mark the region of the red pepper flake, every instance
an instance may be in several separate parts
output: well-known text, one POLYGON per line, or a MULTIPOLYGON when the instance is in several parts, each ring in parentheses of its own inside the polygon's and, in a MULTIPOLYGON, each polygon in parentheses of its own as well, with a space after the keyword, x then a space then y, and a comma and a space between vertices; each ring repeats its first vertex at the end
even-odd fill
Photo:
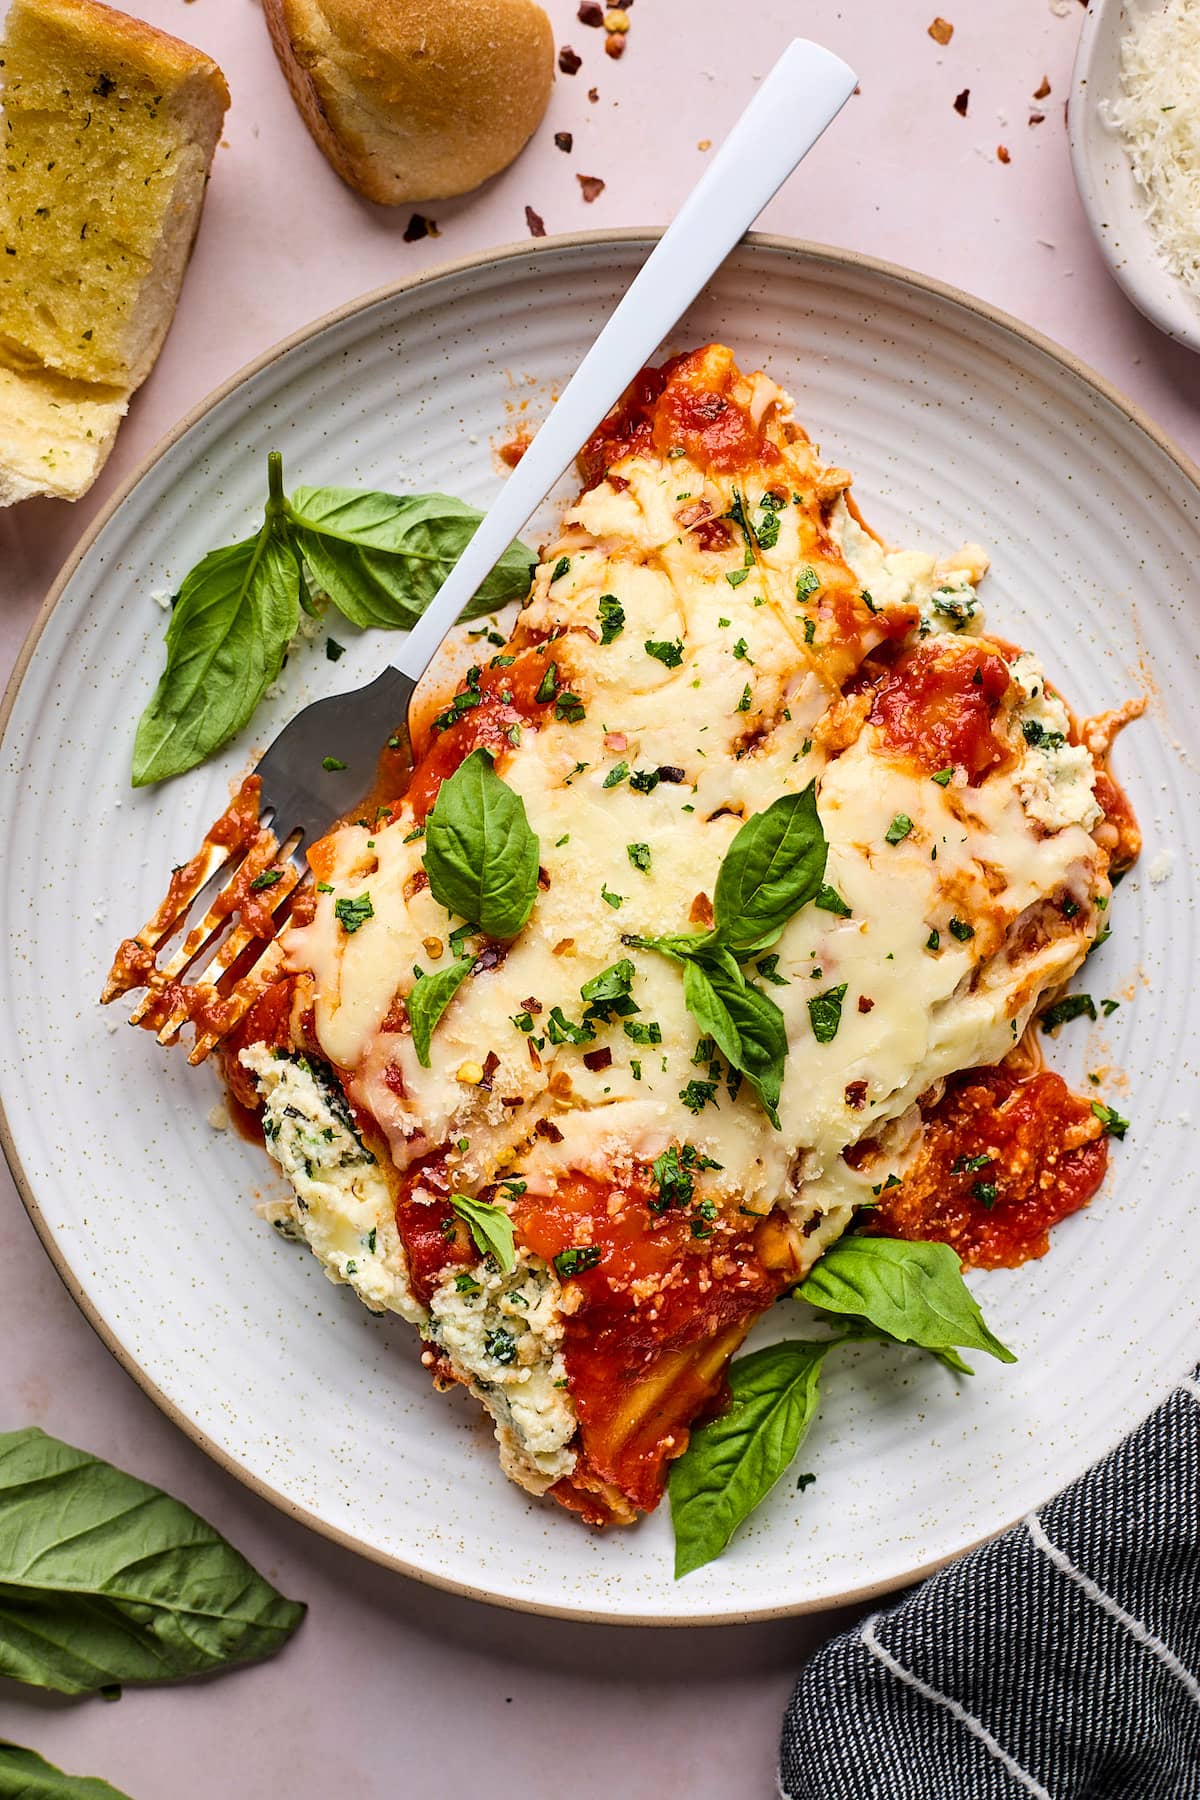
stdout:
POLYGON ((561 1130, 550 1120, 543 1118, 537 1121, 535 1127, 535 1134, 553 1143, 561 1143, 563 1136, 561 1130))
POLYGON ((1009 151, 1005 145, 1001 144, 997 146, 997 157, 1000 162, 1007 165, 1011 162, 1011 156, 1009 151))
POLYGON ((947 45, 951 40, 954 29, 953 24, 938 15, 927 28, 929 36, 941 46, 947 45))
POLYGON ((597 0, 581 0, 577 14, 579 22, 590 27, 603 27, 604 10, 597 0))
POLYGON ((577 73, 582 64, 582 59, 570 46, 564 46, 559 50, 558 67, 561 72, 567 75, 573 75, 577 73))
POLYGON ((865 1104, 868 1084, 864 1078, 847 1083, 845 1090, 845 1099, 848 1106, 855 1110, 861 1110, 865 1104))
POLYGON ((565 153, 570 153, 573 147, 573 133, 565 131, 559 131, 554 134, 554 141, 556 146, 565 153))
POLYGON ((591 87, 587 92, 587 99, 592 104, 597 104, 599 100, 599 90, 595 87, 591 87))
POLYGON ((964 88, 954 99, 953 105, 956 112, 963 117, 967 116, 970 92, 969 88, 964 88))
POLYGON ((414 212, 403 232, 403 240, 410 243, 429 237, 436 237, 440 235, 440 231, 435 220, 424 215, 414 212))
POLYGON ((874 1004, 874 1000, 865 995, 859 995, 857 1004, 858 1010, 861 1014, 868 1014, 873 1010, 874 1004))
POLYGON ((1041 82, 1033 94, 1033 98, 1037 100, 1041 100, 1049 96, 1051 92, 1051 85, 1048 76, 1044 75, 1041 82))
POLYGON ((525 205, 525 218, 531 236, 535 238, 544 238, 546 234, 546 228, 543 218, 532 207, 525 205))
POLYGON ((608 56, 614 59, 619 59, 625 52, 626 38, 624 33, 611 32, 607 35, 605 41, 605 51, 608 56))
POLYGON ((499 1066, 500 1059, 494 1051, 489 1051, 482 1066, 483 1072, 480 1086, 490 1093, 494 1075, 499 1066))
POLYGON ((605 180, 592 176, 578 174, 577 179, 580 185, 583 200, 589 204, 595 201, 605 188, 605 180))
POLYGON ((582 1059, 586 1067, 593 1072, 599 1072, 611 1066, 612 1062, 612 1053, 610 1048, 604 1047, 584 1054, 582 1059))

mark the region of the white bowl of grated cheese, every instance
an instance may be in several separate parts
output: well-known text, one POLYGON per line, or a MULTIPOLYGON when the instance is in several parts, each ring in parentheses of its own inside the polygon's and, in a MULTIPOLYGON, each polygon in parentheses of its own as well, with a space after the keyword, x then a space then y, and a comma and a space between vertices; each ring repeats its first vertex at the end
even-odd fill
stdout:
POLYGON ((1074 68, 1068 113, 1068 133, 1075 180, 1083 206, 1111 273, 1131 300, 1163 333, 1200 352, 1200 0, 1093 0, 1084 23, 1074 68))

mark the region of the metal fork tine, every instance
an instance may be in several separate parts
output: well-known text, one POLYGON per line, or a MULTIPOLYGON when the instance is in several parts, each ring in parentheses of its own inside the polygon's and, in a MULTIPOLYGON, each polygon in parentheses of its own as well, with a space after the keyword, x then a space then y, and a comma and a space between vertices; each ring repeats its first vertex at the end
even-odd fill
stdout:
POLYGON ((264 944, 263 953, 256 963, 243 973, 225 1000, 219 1030, 209 1029, 197 1033, 196 1042, 188 1057, 189 1064, 196 1065, 202 1063, 216 1046, 237 1026, 253 1004, 275 979, 283 963, 283 950, 276 938, 264 944))
MULTIPOLYGON (((216 991, 222 978, 238 959, 263 934, 242 921, 219 942, 209 963, 193 979, 191 986, 216 991)), ((216 933, 204 930, 214 916, 218 916, 218 926, 229 922, 230 912, 227 907, 217 914, 218 905, 229 891, 227 886, 216 899, 208 915, 188 938, 175 959, 163 972, 164 980, 176 979, 196 956, 216 937, 216 933), (196 947, 190 956, 185 954, 193 937, 197 939, 196 947)), ((299 886, 302 872, 289 861, 281 880, 270 892, 269 907, 273 917, 299 886)), ((158 1042, 164 1045, 173 1043, 190 1014, 187 1000, 175 1008, 158 1030, 158 1042)))

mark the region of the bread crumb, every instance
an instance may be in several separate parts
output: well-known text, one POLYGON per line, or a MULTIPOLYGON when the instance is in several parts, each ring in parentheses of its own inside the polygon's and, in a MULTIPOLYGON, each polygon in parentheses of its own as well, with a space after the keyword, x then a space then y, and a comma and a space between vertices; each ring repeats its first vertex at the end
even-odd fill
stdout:
POLYGON ((598 88, 592 87, 587 92, 587 99, 592 104, 597 104, 600 98, 598 88))
POLYGON ((711 139, 706 138, 698 141, 697 145, 697 149, 702 152, 708 151, 711 147, 712 143, 711 139))
POLYGON ((969 88, 964 88, 955 98, 953 104, 957 113, 963 117, 967 116, 970 92, 969 88))
POLYGON ((1154 857, 1147 870, 1148 879, 1152 885, 1156 886, 1160 885, 1168 879, 1172 871, 1174 863, 1174 857, 1171 849, 1163 849, 1154 857))
POLYGON ((624 53, 626 41, 625 34, 613 32, 605 38, 605 53, 613 59, 619 59, 624 53))
POLYGON ((561 72, 567 75, 574 75, 582 65, 582 58, 569 46, 564 46, 559 50, 558 67, 561 72))
POLYGON ((228 1129, 230 1124, 230 1116, 225 1102, 217 1101, 207 1113, 207 1123, 214 1131, 224 1131, 228 1129))
POLYGON ((531 236, 535 238, 542 238, 546 236, 546 228, 543 218, 531 206, 526 205, 524 210, 526 222, 531 236))
POLYGON ((1001 144, 997 146, 996 155, 998 160, 1003 164, 1009 164, 1011 161, 1011 156, 1009 151, 1005 145, 1001 144))
POLYGON ((554 133, 554 140, 556 147, 569 154, 573 148, 573 133, 564 131, 554 133))
POLYGON ((602 179, 592 176, 577 173, 577 180, 580 184, 583 200, 589 204, 595 201, 604 190, 606 184, 602 179))
POLYGON ((954 29, 953 24, 938 15, 927 28, 929 36, 940 45, 945 46, 951 41, 954 29))
POLYGON ((611 8, 603 14, 604 26, 608 32, 622 34, 627 33, 630 27, 627 10, 623 8, 611 8))
POLYGON ((1051 91, 1051 85, 1048 76, 1044 75, 1039 85, 1034 91, 1033 98, 1037 100, 1043 99, 1050 95, 1051 91))
POLYGON ((604 22, 604 10, 598 0, 581 0, 577 14, 578 21, 588 27, 601 27, 604 22))
POLYGON ((149 598, 162 610, 167 611, 171 609, 172 597, 168 591, 161 589, 153 590, 149 598))
POLYGON ((1045 114, 1039 111, 1031 109, 1028 118, 1028 124, 1033 127, 1045 121, 1045 114))

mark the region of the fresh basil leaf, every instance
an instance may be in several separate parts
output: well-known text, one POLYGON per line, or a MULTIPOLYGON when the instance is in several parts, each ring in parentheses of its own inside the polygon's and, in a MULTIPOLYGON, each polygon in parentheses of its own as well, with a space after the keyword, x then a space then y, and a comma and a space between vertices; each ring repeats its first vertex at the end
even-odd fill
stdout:
POLYGON ((669 1494, 675 1538, 675 1576, 677 1580, 719 1556, 740 1524, 765 1497, 792 1461, 818 1408, 820 1371, 824 1356, 840 1339, 819 1343, 796 1340, 776 1344, 735 1361, 729 1370, 730 1403, 726 1412, 692 1432, 688 1448, 670 1467, 669 1494))
MULTIPOLYGON (((440 494, 402 496, 367 490, 299 487, 288 499, 288 515, 297 541, 316 578, 341 612, 358 626, 392 628, 412 626, 428 606, 459 559, 483 515, 459 499, 440 494)), ((528 594, 535 555, 519 542, 512 545, 464 609, 462 618, 475 617, 528 594)))
POLYGON ((489 936, 497 938, 512 938, 524 927, 536 900, 540 849, 538 839, 530 827, 522 799, 495 774, 491 754, 477 748, 441 786, 426 825, 424 864, 435 900, 489 936))
POLYGON ((821 891, 828 849, 817 810, 814 783, 800 793, 784 795, 743 824, 722 859, 714 894, 715 932, 721 941, 737 949, 767 949, 776 941, 790 918, 821 891))
POLYGON ((245 726, 281 667, 284 653, 299 621, 299 573, 296 557, 271 513, 256 536, 207 554, 185 578, 166 633, 167 663, 153 696, 138 722, 133 753, 133 786, 139 787, 185 772, 209 757, 245 726))
POLYGON ((866 1319, 899 1341, 932 1350, 960 1348, 980 1350, 1006 1363, 1017 1359, 987 1328, 977 1302, 962 1278, 960 1258, 947 1244, 856 1235, 842 1238, 826 1251, 795 1291, 803 1301, 837 1314, 866 1319))
POLYGON ((406 1003, 417 1058, 422 1067, 430 1068, 430 1050, 432 1034, 440 1018, 473 966, 474 957, 465 957, 436 972, 419 976, 409 994, 406 1003))
POLYGON ((957 1350, 949 1347, 936 1347, 925 1345, 909 1345, 903 1340, 863 1319, 843 1319, 851 1341, 872 1341, 894 1346, 920 1349, 956 1373, 973 1376, 975 1371, 962 1357, 957 1350))
POLYGON ((514 1231, 510 1218, 502 1207, 467 1195, 452 1193, 449 1197, 451 1208, 467 1227, 473 1242, 481 1255, 493 1257, 502 1274, 511 1272, 516 1266, 514 1231))
POLYGON ((128 1800, 127 1796, 100 1778, 76 1776, 67 1773, 46 1761, 35 1752, 8 1742, 0 1742, 0 1794, 8 1800, 128 1800))
POLYGON ((684 1001, 702 1033, 710 1035, 731 1067, 742 1073, 754 1088, 775 1130, 781 1128, 777 1111, 788 1044, 784 1016, 774 1001, 747 982, 733 957, 728 952, 703 958, 689 957, 684 964, 684 1001))
POLYGON ((213 1528, 178 1501, 87 1453, 31 1428, 0 1434, 0 1675, 67 1694, 91 1693, 115 1683, 168 1681, 274 1654, 297 1627, 306 1609, 280 1595, 213 1528))

